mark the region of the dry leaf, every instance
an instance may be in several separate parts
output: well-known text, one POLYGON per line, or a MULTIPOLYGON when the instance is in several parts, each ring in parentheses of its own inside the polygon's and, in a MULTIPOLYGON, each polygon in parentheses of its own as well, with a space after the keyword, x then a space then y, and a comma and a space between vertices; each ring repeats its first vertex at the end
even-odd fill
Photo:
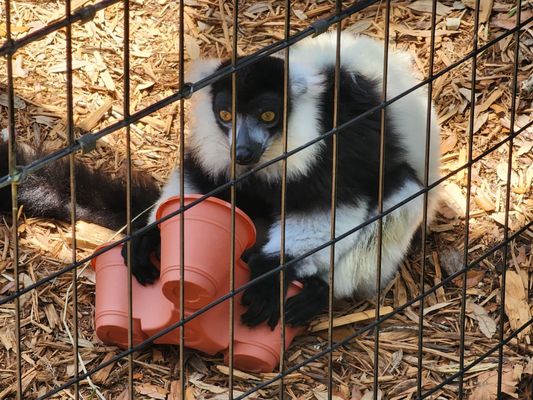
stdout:
POLYGON ((140 394, 142 394, 148 396, 153 399, 158 399, 165 400, 168 393, 168 390, 162 388, 155 385, 146 383, 147 384, 142 384, 136 387, 135 390, 140 394))
MULTIPOLYGON (((492 24, 498 27, 509 30, 515 28, 516 24, 516 15, 511 16, 506 13, 499 13, 496 17, 491 20, 492 24)), ((529 10, 524 10, 521 14, 521 23, 530 18, 533 14, 533 12, 529 10)))
POLYGON ((447 196, 446 200, 449 206, 453 209, 457 211, 460 216, 465 216, 466 212, 466 198, 463 194, 461 188, 455 183, 451 182, 445 186, 445 190, 444 191, 447 196))
POLYGON ((200 48, 196 39, 193 37, 185 33, 184 38, 184 42, 185 48, 191 60, 195 60, 199 58, 200 56, 200 48))
POLYGON ((442 141, 440 148, 441 154, 445 154, 455 149, 455 147, 458 141, 457 136, 456 134, 452 132, 444 141, 442 141))
POLYGON ((365 31, 372 26, 372 21, 366 20, 359 20, 354 23, 345 29, 345 30, 354 34, 358 34, 363 32, 365 31))
POLYGON ((323 392, 319 391, 313 391, 314 397, 315 395, 316 400, 330 400, 328 399, 335 400, 345 400, 345 398, 335 394, 332 394, 331 399, 328 395, 328 393, 327 391, 323 392))
MULTIPOLYGON (((509 270, 506 274, 505 301, 505 312, 509 320, 511 329, 516 330, 529 321, 532 317, 529 305, 528 304, 526 292, 522 279, 517 272, 509 270)), ((528 327, 518 334, 518 338, 521 339, 530 332, 531 327, 528 327)))
MULTIPOLYGON (((64 63, 57 64, 52 66, 48 68, 48 73, 53 73, 66 72, 66 62, 62 62, 64 63)), ((87 61, 83 60, 72 60, 72 70, 80 69, 88 65, 89 64, 87 61)))
MULTIPOLYGON (((374 392, 371 390, 370 390, 366 392, 365 393, 361 399, 362 400, 373 400, 374 398, 374 392)), ((382 392, 379 388, 378 390, 377 396, 377 400, 382 400, 382 392)))
MULTIPOLYGON (((407 5, 407 7, 415 11, 426 13, 432 13, 432 8, 433 0, 419 0, 407 5)), ((451 8, 446 6, 439 2, 437 2, 437 10, 436 8, 437 15, 445 15, 449 14, 452 10, 451 8)))
POLYGON ((490 317, 485 309, 481 306, 472 302, 467 302, 466 306, 466 310, 469 316, 470 317, 478 321, 479 327, 481 332, 489 339, 493 336, 496 331, 497 327, 496 322, 490 317))
POLYGON ((302 20, 306 20, 307 19, 307 15, 302 11, 297 9, 293 9, 294 14, 296 15, 298 19, 302 20))
MULTIPOLYGON (((485 275, 484 271, 478 270, 468 270, 466 276, 467 274, 466 283, 466 287, 469 288, 475 287, 481 281, 485 275)), ((462 288, 462 281, 463 275, 460 275, 455 278, 451 281, 457 286, 462 288)), ((461 262, 461 268, 463 265, 462 260, 461 262)))
POLYGON ((460 18, 447 18, 446 21, 446 28, 449 30, 457 30, 460 28, 461 20, 460 18))
POLYGON ((490 197, 484 191, 480 190, 478 190, 474 199, 477 205, 482 209, 487 212, 493 211, 495 210, 495 206, 490 197))
POLYGON ((353 385, 351 392, 351 399, 349 400, 361 400, 363 396, 361 392, 358 387, 354 386, 353 385))
MULTIPOLYGON (((491 400, 495 399, 497 395, 498 375, 498 371, 496 370, 482 373, 478 376, 476 389, 472 393, 468 400, 491 400)), ((519 381, 516 377, 515 373, 511 367, 508 366, 503 368, 502 383, 502 392, 510 395, 516 398, 516 386, 519 381)))

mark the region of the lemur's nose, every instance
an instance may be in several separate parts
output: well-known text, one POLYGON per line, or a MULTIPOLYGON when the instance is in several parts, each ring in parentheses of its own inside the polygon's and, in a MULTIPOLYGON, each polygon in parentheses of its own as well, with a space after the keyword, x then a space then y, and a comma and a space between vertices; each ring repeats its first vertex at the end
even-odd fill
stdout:
POLYGON ((260 154, 252 148, 247 146, 237 146, 236 151, 236 162, 241 165, 247 165, 252 163, 257 162, 260 157, 260 154))

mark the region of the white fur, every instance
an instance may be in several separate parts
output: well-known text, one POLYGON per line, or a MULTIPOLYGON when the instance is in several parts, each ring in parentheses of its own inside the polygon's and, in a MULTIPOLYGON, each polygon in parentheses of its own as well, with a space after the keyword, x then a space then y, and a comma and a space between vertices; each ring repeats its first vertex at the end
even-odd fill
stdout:
MULTIPOLYGON (((334 285, 334 293, 336 297, 346 297, 354 294, 363 297, 371 294, 376 289, 377 260, 377 244, 378 220, 349 235, 335 244, 334 285)), ((418 196, 406 204, 383 217, 383 228, 381 270, 381 279, 383 284, 392 279, 409 246, 412 236, 422 221, 423 197, 418 196)), ((286 216, 285 244, 286 254, 292 257, 298 257, 330 240, 331 221, 329 209, 309 214, 291 214, 286 216)), ((336 211, 336 238, 351 230, 377 214, 377 210, 368 210, 367 205, 365 203, 352 206, 339 206, 336 211)), ((301 260, 297 267, 298 277, 320 275, 327 283, 330 264, 330 248, 327 247, 301 260)), ((420 190, 421 186, 414 182, 408 182, 384 202, 384 211, 392 207, 420 190)), ((281 230, 279 220, 269 229, 269 239, 262 250, 267 254, 279 254, 281 242, 280 238, 281 230)))
MULTIPOLYGON (((154 207, 151 211, 148 222, 151 223, 156 221, 156 216, 157 210, 162 203, 171 197, 180 195, 180 173, 178 168, 176 168, 169 177, 167 182, 163 188, 159 198, 154 207)), ((187 178, 187 175, 185 175, 184 180, 184 188, 185 194, 197 194, 198 190, 194 186, 187 178)))

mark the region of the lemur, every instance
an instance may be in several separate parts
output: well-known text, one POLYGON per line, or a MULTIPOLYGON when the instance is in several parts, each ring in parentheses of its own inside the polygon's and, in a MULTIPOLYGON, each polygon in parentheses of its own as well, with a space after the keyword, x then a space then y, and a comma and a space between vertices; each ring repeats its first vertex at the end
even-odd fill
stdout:
MULTIPOLYGON (((186 193, 207 193, 230 180, 232 140, 235 136, 236 176, 254 170, 252 175, 236 184, 236 205, 252 218, 266 226, 266 239, 249 253, 247 258, 252 280, 280 266, 282 161, 262 168, 262 164, 283 155, 284 85, 285 61, 281 55, 273 55, 256 61, 236 72, 236 110, 233 114, 231 76, 223 78, 193 93, 191 100, 190 133, 182 167, 186 193), (232 133, 234 113, 236 132, 232 133)), ((287 148, 289 152, 311 142, 315 143, 287 157, 285 215, 285 263, 298 258, 285 268, 285 283, 298 279, 303 285, 302 292, 286 300, 285 321, 293 325, 303 325, 323 310, 328 304, 330 256, 329 246, 302 259, 306 253, 331 240, 331 201, 333 157, 333 137, 329 133, 334 126, 336 34, 325 34, 298 42, 290 48, 288 93, 287 148)), ((370 38, 343 33, 341 37, 337 126, 342 127, 337 131, 335 236, 340 236, 376 216, 379 210, 381 110, 368 111, 382 104, 383 43, 370 38)), ((422 190, 426 179, 430 185, 439 178, 439 130, 435 113, 424 88, 419 88, 387 106, 385 113, 382 208, 386 210, 422 190), (428 171, 426 176, 425 166, 428 105, 430 114, 428 171)), ((337 298, 369 296, 376 291, 378 224, 376 220, 335 243, 333 295, 337 298)), ((423 220, 424 196, 419 195, 382 218, 381 286, 391 280, 407 252, 413 237, 423 220)), ((252 326, 266 322, 273 328, 279 320, 280 283, 278 271, 245 290, 242 301, 249 309, 240 317, 245 324, 252 326)), ((141 284, 152 284, 160 272, 150 262, 150 254, 160 246, 159 230, 154 229, 132 240, 132 272, 141 284)), ((389 99, 399 95, 416 85, 409 53, 396 51, 389 54, 387 93, 389 99)), ((154 222, 157 206, 170 197, 180 195, 179 166, 170 175, 157 200, 153 186, 148 184, 134 192, 137 209, 156 202, 148 222, 154 222)), ((49 196, 42 196, 37 186, 21 188, 20 201, 29 211, 46 216, 49 196)), ((188 80, 195 82, 228 66, 230 61, 198 60, 190 68, 188 80)), ((107 193, 112 199, 103 197, 96 211, 91 211, 92 204, 85 205, 80 212, 87 214, 119 214, 118 195, 107 193)), ((436 191, 430 191, 428 197, 428 221, 434 213, 437 199, 436 191)), ((108 190, 103 181, 98 186, 82 185, 78 189, 91 191, 108 190)), ((68 208, 63 203, 63 210, 50 216, 64 219, 68 208)), ((229 201, 230 191, 218 192, 217 197, 229 201)), ((97 219, 106 226, 105 218, 97 219)))

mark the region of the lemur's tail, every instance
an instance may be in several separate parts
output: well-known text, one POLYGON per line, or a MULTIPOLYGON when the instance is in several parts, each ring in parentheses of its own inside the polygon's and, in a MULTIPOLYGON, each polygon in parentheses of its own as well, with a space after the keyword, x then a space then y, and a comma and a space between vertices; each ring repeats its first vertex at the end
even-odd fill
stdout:
MULTIPOLYGON (((126 188, 125 179, 118 177, 114 178, 101 172, 92 170, 84 165, 77 163, 75 167, 76 185, 76 219, 90 222, 116 230, 126 224, 126 188)), ((29 216, 51 218, 70 222, 70 179, 68 159, 63 159, 52 163, 25 178, 18 188, 18 203, 23 206, 25 214, 29 216)), ((132 178, 132 218, 156 202, 159 191, 154 179, 147 176, 143 176, 138 172, 134 172, 132 178)), ((0 213, 6 213, 11 211, 11 190, 9 186, 0 189, 0 213)), ((0 136, 0 177, 6 176, 8 172, 8 150, 7 143, 2 141, 0 136)), ((38 157, 30 151, 18 150, 17 155, 17 164, 25 165, 38 157)), ((140 218, 136 221, 135 226, 140 226, 146 222, 146 218, 140 218)))

